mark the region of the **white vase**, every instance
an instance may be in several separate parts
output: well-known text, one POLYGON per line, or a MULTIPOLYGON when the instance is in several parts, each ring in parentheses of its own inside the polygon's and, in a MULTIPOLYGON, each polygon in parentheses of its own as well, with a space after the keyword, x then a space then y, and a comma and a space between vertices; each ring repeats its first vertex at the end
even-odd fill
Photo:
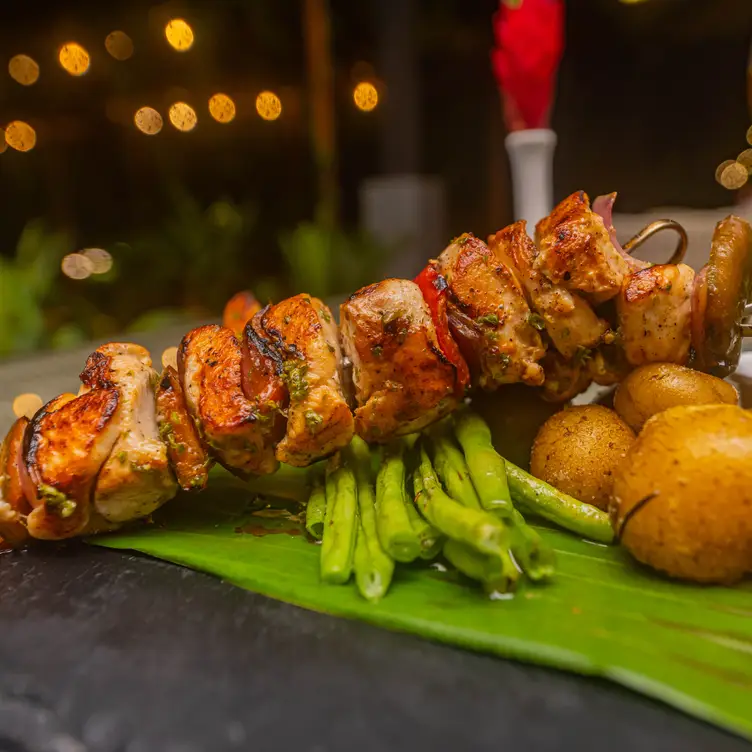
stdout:
POLYGON ((528 232, 532 235, 536 223, 553 210, 553 157, 557 141, 556 133, 549 129, 531 129, 511 132, 504 140, 510 161, 512 177, 515 220, 527 220, 528 232))

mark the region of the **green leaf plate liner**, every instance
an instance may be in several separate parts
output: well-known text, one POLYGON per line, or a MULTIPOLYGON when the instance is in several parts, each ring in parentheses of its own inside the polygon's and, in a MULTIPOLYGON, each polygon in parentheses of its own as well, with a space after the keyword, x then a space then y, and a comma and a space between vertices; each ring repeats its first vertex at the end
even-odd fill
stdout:
POLYGON ((300 500, 305 497, 304 474, 286 470, 249 486, 224 473, 213 473, 211 489, 197 495, 180 495, 155 516, 155 524, 88 540, 95 545, 118 549, 130 549, 218 576, 240 587, 315 611, 362 620, 376 625, 473 650, 609 679, 752 739, 752 582, 735 587, 704 587, 667 580, 633 563, 621 549, 582 541, 568 534, 544 527, 537 528, 558 552, 557 572, 550 584, 524 585, 512 598, 492 601, 453 572, 443 572, 429 566, 398 566, 390 593, 375 606, 360 598, 354 586, 328 586, 319 581, 319 548, 307 540, 294 518, 250 511, 257 493, 300 500))

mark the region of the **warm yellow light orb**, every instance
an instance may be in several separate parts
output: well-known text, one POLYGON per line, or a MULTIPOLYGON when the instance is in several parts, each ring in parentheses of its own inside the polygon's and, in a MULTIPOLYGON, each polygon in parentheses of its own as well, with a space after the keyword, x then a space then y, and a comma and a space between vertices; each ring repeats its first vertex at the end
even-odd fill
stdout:
POLYGON ((31 419, 34 415, 42 406, 43 402, 40 396, 34 393, 25 393, 17 396, 12 403, 12 408, 14 413, 17 418, 26 417, 31 419))
POLYGON ((362 111, 372 111, 378 105, 378 92, 375 86, 369 82, 359 82, 356 86, 353 92, 353 99, 356 107, 362 111))
POLYGON ((38 63, 27 55, 20 54, 11 58, 9 62, 8 68, 10 76, 17 82, 22 85, 27 86, 33 85, 39 78, 40 71, 38 63))
POLYGON ((73 253, 65 256, 62 261, 61 268, 64 274, 68 277, 75 280, 82 280, 87 278, 93 273, 94 267, 93 261, 80 253, 73 253))
POLYGON ((192 46, 194 42, 194 34, 190 25, 183 19, 171 19, 165 27, 165 35, 168 42, 175 50, 182 52, 188 51, 192 46))
POLYGON ((280 98, 274 93, 270 91, 264 91, 259 93, 256 99, 256 108, 257 112, 263 119, 271 121, 280 117, 282 110, 282 104, 280 98))
POLYGON ((90 64, 90 55, 82 46, 75 42, 68 42, 61 47, 59 53, 59 61, 64 70, 70 74, 76 76, 82 76, 89 70, 90 64))
POLYGON ((197 123, 197 115, 195 111, 191 106, 184 102, 177 102, 170 107, 169 112, 169 118, 172 125, 178 130, 182 132, 189 132, 193 130, 197 123))
POLYGON ((177 354, 178 348, 174 346, 173 347, 169 347, 164 350, 161 357, 161 361, 164 368, 170 366, 177 370, 177 354))
POLYGON ((236 117, 236 107, 234 102, 228 95, 221 93, 217 93, 210 98, 208 106, 210 114, 217 122, 224 123, 229 123, 236 117))
POLYGON ((7 125, 5 133, 5 140, 9 146, 18 151, 24 152, 29 151, 35 147, 36 143, 36 133, 33 127, 24 121, 13 121, 7 125))
POLYGON ((118 61, 124 61, 128 59, 133 55, 134 47, 132 39, 123 31, 117 30, 110 33, 105 40, 105 47, 110 55, 118 61))
POLYGON ((135 126, 143 133, 149 135, 155 135, 159 133, 163 126, 163 120, 161 115, 154 109, 150 107, 142 107, 135 113, 134 120, 135 126))
POLYGON ((106 250, 99 248, 90 248, 82 250, 83 255, 92 262, 92 274, 98 275, 106 273, 112 268, 113 262, 111 254, 106 250))

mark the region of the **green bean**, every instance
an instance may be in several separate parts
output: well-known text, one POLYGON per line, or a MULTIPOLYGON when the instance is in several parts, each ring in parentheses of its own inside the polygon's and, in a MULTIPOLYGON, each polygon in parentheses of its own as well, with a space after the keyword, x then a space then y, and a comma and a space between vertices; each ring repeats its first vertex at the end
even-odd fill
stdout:
POLYGON ((614 535, 608 514, 593 506, 577 500, 563 493, 546 483, 534 477, 512 463, 506 461, 506 471, 513 497, 522 510, 549 520, 559 526, 592 540, 605 543, 613 543, 614 535))
POLYGON ((428 521, 447 536, 466 543, 480 552, 491 555, 497 555, 508 548, 507 530, 500 520, 488 512, 462 506, 445 494, 436 476, 424 446, 420 446, 420 464, 415 473, 417 494, 416 504, 428 521))
MULTIPOLYGON (((420 558, 427 560, 433 559, 441 550, 444 538, 441 532, 421 515, 416 506, 417 502, 414 503, 409 501, 407 506, 408 516, 410 517, 411 523, 419 539, 421 548, 420 558)), ((420 477, 416 470, 413 476, 414 495, 416 499, 423 491, 423 485, 420 477)))
POLYGON ((381 465, 377 474, 376 489, 375 519, 378 536, 385 551, 395 560, 401 562, 412 562, 421 554, 421 542, 408 514, 408 508, 412 505, 405 488, 406 469, 405 464, 405 443, 401 440, 397 440, 385 448, 381 465))
POLYGON ((443 421, 431 429, 429 433, 434 450, 434 460, 433 465, 449 496, 466 507, 481 510, 481 504, 469 472, 468 465, 462 452, 455 444, 447 428, 447 424, 443 421))
POLYGON ((311 472, 311 489, 310 494, 306 508, 305 527, 309 534, 317 540, 321 540, 323 536, 324 524, 326 509, 326 493, 322 477, 317 469, 311 472))
POLYGON ((358 526, 358 503, 356 478, 353 470, 342 461, 342 456, 339 454, 327 464, 326 483, 326 497, 327 505, 321 551, 321 578, 326 582, 336 584, 346 583, 351 577, 358 526))
POLYGON ((354 469, 357 485, 358 506, 360 517, 360 523, 358 528, 354 562, 356 584, 361 595, 368 600, 377 601, 386 594, 392 579, 395 563, 382 547, 377 534, 375 506, 375 495, 371 477, 371 459, 369 447, 363 440, 356 436, 352 440, 346 455, 346 462, 350 462, 354 469))
POLYGON ((504 461, 494 449, 489 428, 481 417, 469 410, 464 410, 455 416, 455 429, 458 440, 463 450, 473 484, 479 497, 482 508, 512 517, 513 506, 504 461))
POLYGON ((555 571, 555 555, 551 546, 544 541, 537 531, 528 525, 521 514, 515 509, 513 513, 512 542, 511 550, 516 560, 525 574, 535 581, 539 581, 551 577, 555 571))
POLYGON ((508 555, 498 556, 488 556, 478 552, 470 546, 457 540, 447 539, 443 547, 443 553, 445 557, 454 567, 467 576, 482 583, 485 591, 490 595, 497 593, 507 593, 514 589, 518 576, 518 572, 508 555))

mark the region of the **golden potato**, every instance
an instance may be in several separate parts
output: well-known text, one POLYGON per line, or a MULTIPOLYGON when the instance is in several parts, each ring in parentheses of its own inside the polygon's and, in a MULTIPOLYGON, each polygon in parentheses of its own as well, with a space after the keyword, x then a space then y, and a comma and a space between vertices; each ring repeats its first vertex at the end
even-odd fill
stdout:
POLYGON ((571 496, 605 510, 608 506, 612 490, 614 472, 635 440, 634 434, 615 412, 597 404, 566 408, 546 421, 536 436, 531 455, 531 473, 571 496))
POLYGON ((719 403, 736 405, 738 401, 738 394, 732 385, 716 377, 678 365, 669 363, 650 363, 642 366, 631 372, 617 388, 613 406, 620 416, 635 432, 639 432, 650 417, 671 407, 682 405, 698 405, 719 403))
POLYGON ((640 561, 673 577, 697 581, 730 583, 738 580, 752 568, 752 414, 736 406, 725 405, 675 406, 649 419, 615 475, 611 513, 615 529, 625 547, 640 561))

